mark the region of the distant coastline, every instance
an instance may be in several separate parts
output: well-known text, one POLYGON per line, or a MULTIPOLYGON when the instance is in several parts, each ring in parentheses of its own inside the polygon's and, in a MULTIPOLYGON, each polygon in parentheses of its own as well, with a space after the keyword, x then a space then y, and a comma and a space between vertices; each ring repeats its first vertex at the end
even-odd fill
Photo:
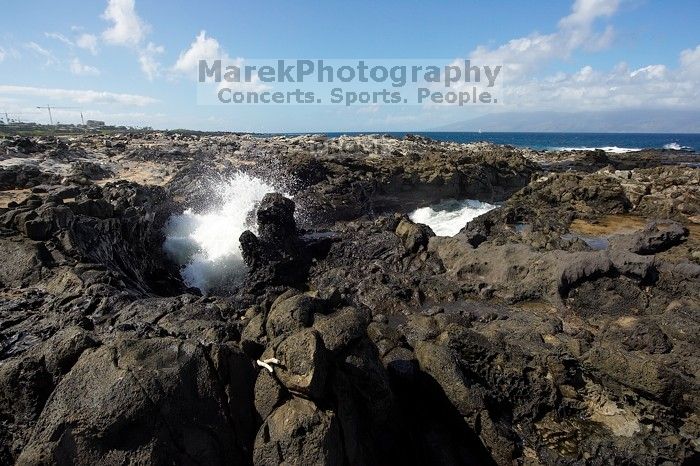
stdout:
MULTIPOLYGON (((440 141, 466 143, 484 141, 494 143, 538 150, 588 150, 601 149, 610 152, 631 152, 644 149, 660 149, 696 152, 700 150, 700 134, 660 133, 597 133, 575 132, 460 132, 456 131, 430 132, 416 132, 407 131, 382 133, 368 132, 338 132, 318 133, 333 137, 348 135, 371 134, 385 134, 396 137, 401 138, 408 134, 413 134, 423 136, 440 141)), ((301 134, 299 133, 279 133, 283 134, 301 134)))
POLYGON ((253 134, 261 136, 280 135, 321 134, 332 137, 376 134, 402 138, 409 134, 422 136, 439 141, 462 143, 487 142, 537 150, 594 150, 599 149, 615 153, 633 152, 645 149, 652 149, 694 152, 700 152, 700 133, 634 132, 568 132, 544 131, 540 132, 522 131, 357 131, 331 132, 320 131, 298 132, 268 132, 254 133, 242 131, 204 131, 179 128, 160 130, 156 129, 121 126, 104 126, 96 129, 74 124, 46 125, 31 123, 20 124, 0 125, 0 136, 64 136, 84 134, 105 134, 162 132, 173 134, 208 135, 243 134, 253 134))

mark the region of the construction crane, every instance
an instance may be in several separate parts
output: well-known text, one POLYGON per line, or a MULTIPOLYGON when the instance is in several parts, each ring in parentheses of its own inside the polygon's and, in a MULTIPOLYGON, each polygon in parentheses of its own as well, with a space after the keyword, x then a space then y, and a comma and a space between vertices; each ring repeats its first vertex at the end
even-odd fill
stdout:
MULTIPOLYGON (((50 118, 50 124, 53 125, 53 120, 51 110, 60 110, 75 109, 79 109, 79 107, 63 107, 51 106, 47 104, 47 106, 37 106, 36 108, 40 109, 44 109, 48 110, 49 120, 50 118)), ((81 119, 83 119, 82 112, 81 110, 81 119)), ((83 123, 84 125, 84 120, 83 123)))

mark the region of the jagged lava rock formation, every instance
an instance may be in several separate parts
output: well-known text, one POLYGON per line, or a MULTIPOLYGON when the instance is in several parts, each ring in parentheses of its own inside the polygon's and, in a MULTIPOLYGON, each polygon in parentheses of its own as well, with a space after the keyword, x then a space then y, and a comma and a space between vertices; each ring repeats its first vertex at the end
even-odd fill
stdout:
POLYGON ((330 139, 323 136, 186 135, 156 133, 3 139, 0 146, 0 464, 298 464, 499 464, 583 464, 688 465, 699 462, 700 438, 700 174, 698 156, 659 150, 624 155, 598 152, 541 152, 487 144, 443 143, 420 137, 353 136, 330 139), (247 274, 239 284, 203 293, 188 287, 162 248, 165 222, 187 208, 203 210, 214 198, 206 179, 238 171, 266 177, 283 175, 281 193, 269 193, 250 214, 251 229, 239 237, 247 274), (500 207, 468 223, 455 237, 441 237, 406 216, 413 209, 447 198, 498 202, 500 207))

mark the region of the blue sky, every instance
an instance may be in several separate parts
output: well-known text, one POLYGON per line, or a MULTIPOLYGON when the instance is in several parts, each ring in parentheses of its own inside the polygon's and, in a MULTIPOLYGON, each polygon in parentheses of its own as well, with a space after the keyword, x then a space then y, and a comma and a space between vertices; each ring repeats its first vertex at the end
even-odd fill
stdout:
MULTIPOLYGON (((33 107, 41 105, 80 107, 85 116, 118 124, 147 125, 162 128, 261 131, 425 130, 474 117, 489 111, 512 112, 539 110, 643 109, 652 108, 700 110, 700 5, 697 1, 607 0, 545 1, 445 1, 429 3, 422 1, 228 1, 142 0, 76 1, 25 0, 4 2, 0 26, 0 112, 7 111, 20 118, 46 122, 48 117, 33 107), (439 58, 446 59, 469 58, 502 63, 508 68, 507 103, 496 109, 410 106, 341 107, 337 106, 197 106, 192 62, 181 59, 198 55, 254 58, 439 58)), ((79 110, 56 110, 58 121, 79 122, 79 110)))

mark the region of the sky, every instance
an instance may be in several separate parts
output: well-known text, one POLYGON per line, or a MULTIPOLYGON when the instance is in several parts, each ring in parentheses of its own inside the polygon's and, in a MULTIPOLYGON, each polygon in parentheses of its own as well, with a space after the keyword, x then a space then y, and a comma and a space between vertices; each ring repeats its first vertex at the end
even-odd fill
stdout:
POLYGON ((364 131, 428 130, 493 112, 588 111, 661 109, 670 112, 700 109, 700 1, 681 0, 467 1, 295 1, 129 0, 4 0, 0 20, 0 115, 9 112, 10 118, 48 123, 48 113, 36 106, 74 107, 54 110, 55 121, 78 123, 81 115, 110 123, 159 128, 267 132, 364 131), (249 60, 286 58, 341 59, 441 59, 504 64, 504 104, 496 106, 388 105, 351 106, 313 105, 270 106, 258 105, 198 105, 196 78, 198 60, 216 58, 249 60))

